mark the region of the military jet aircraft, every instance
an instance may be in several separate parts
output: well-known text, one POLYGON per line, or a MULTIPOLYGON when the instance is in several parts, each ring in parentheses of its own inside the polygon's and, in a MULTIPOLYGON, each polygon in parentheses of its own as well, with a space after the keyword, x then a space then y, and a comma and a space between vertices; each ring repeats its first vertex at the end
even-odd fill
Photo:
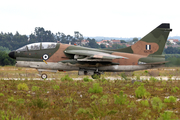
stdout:
POLYGON ((161 66, 166 63, 165 57, 162 53, 170 31, 172 31, 169 23, 163 23, 157 27, 145 36, 140 40, 131 46, 126 48, 113 50, 96 49, 79 46, 59 43, 48 42, 44 42, 29 44, 9 53, 9 57, 16 59, 16 66, 21 67, 28 67, 37 69, 41 75, 42 79, 48 78, 46 74, 41 72, 47 71, 51 72, 64 71, 78 71, 78 75, 92 75, 92 77, 99 76, 104 72, 114 72, 131 71, 147 69, 156 68, 161 66))

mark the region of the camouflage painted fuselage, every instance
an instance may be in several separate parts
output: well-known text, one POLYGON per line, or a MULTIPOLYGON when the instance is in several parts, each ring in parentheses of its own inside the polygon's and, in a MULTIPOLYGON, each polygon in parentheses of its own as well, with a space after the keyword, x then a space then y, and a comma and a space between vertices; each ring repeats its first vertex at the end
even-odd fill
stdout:
POLYGON ((140 40, 133 45, 129 47, 123 49, 111 50, 105 50, 89 48, 84 47, 65 44, 57 43, 54 48, 50 48, 44 49, 42 43, 39 43, 39 50, 31 50, 27 46, 26 51, 20 51, 16 50, 13 54, 17 61, 16 66, 23 67, 29 67, 38 69, 39 71, 52 70, 50 71, 57 70, 61 71, 80 70, 84 70, 84 71, 88 70, 92 71, 90 74, 97 70, 102 72, 106 71, 111 72, 132 71, 139 70, 148 69, 161 66, 166 63, 165 58, 162 54, 168 36, 170 31, 169 24, 162 24, 156 28, 140 40))
MULTIPOLYGON (((58 43, 55 49, 49 50, 51 49, 45 50, 33 51, 29 51, 17 53, 16 52, 17 56, 21 56, 22 57, 17 57, 17 61, 16 66, 21 67, 30 67, 40 69, 62 70, 68 71, 69 70, 79 70, 80 68, 87 69, 97 69, 97 68, 101 71, 107 71, 111 72, 118 71, 132 71, 146 69, 154 67, 158 67, 160 65, 152 65, 147 63, 153 63, 165 61, 165 60, 164 56, 158 55, 160 56, 155 55, 155 56, 142 55, 129 53, 120 52, 116 52, 107 50, 103 50, 88 48, 77 46, 72 46, 64 44, 58 43), (113 59, 111 63, 111 61, 77 61, 72 54, 66 54, 66 50, 73 50, 80 50, 93 53, 94 52, 98 51, 99 52, 107 53, 118 56, 123 56, 129 58, 127 59, 113 59), (48 54, 49 58, 46 62, 48 63, 43 62, 42 56, 44 55, 44 54, 48 54)), ((81 59, 83 59, 87 56, 81 56, 81 59)))

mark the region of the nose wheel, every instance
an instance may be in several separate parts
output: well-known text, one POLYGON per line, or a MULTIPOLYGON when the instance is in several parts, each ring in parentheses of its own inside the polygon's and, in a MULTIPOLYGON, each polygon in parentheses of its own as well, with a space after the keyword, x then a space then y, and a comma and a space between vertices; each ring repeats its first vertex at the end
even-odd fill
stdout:
POLYGON ((42 75, 41 73, 41 78, 44 79, 48 78, 47 77, 47 74, 43 73, 42 75))

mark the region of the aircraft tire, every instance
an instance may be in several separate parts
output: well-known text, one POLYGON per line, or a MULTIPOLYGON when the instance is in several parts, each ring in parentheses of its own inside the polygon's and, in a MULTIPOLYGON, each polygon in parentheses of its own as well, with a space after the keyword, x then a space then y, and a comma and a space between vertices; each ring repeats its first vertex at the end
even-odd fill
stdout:
POLYGON ((43 73, 41 76, 42 79, 46 79, 47 78, 47 74, 43 73))

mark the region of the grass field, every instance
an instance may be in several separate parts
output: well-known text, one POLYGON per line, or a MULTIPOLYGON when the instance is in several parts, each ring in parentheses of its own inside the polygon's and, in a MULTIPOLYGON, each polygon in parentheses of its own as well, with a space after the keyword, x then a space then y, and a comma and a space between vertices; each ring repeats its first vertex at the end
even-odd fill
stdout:
POLYGON ((32 69, 19 68, 11 67, 1 67, 0 70, 0 119, 5 120, 41 120, 69 120, 73 119, 77 120, 92 119, 96 120, 101 119, 105 120, 134 119, 145 119, 150 120, 154 119, 165 120, 177 119, 180 118, 180 94, 179 96, 180 88, 180 81, 176 80, 171 80, 172 76, 179 76, 179 68, 166 68, 154 70, 150 70, 138 71, 130 73, 105 73, 101 79, 93 80, 88 76, 80 76, 85 79, 77 81, 71 79, 77 76, 77 72, 48 73, 50 77, 54 77, 56 80, 43 80, 39 81, 33 80, 3 80, 3 78, 8 77, 15 77, 28 78, 39 77, 36 70, 32 69), (121 76, 123 80, 108 80, 106 76, 121 76), (157 79, 152 76, 168 76, 169 76, 169 80, 165 81, 157 79), (141 81, 137 79, 141 76, 151 76, 150 80, 145 80, 141 81), (134 76, 137 80, 130 80, 127 76, 134 76))

